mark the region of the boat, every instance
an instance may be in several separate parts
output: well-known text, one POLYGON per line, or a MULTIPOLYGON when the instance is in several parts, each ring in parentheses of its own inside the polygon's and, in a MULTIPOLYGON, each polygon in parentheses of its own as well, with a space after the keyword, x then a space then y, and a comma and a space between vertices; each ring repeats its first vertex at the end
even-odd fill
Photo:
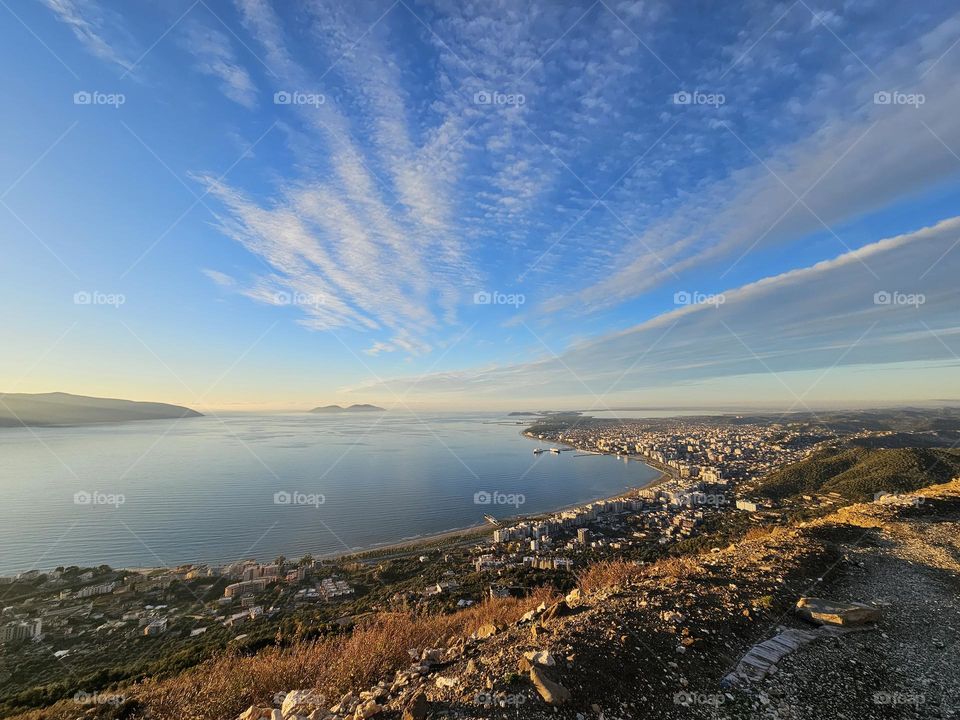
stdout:
POLYGON ((491 523, 491 524, 499 526, 500 522, 493 516, 489 514, 484 514, 484 519, 491 523))
POLYGON ((533 454, 536 455, 542 454, 545 451, 541 448, 537 448, 533 450, 533 454))
POLYGON ((550 448, 550 452, 553 453, 558 454, 562 451, 558 448, 550 448))

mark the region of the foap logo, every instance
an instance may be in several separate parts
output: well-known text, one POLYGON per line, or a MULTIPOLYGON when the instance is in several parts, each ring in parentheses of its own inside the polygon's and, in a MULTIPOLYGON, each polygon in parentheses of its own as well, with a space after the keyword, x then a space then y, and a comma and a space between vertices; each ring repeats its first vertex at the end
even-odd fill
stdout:
POLYGON ((506 505, 516 507, 525 504, 525 495, 518 493, 504 493, 497 491, 490 492, 486 491, 478 491, 474 496, 474 503, 478 505, 506 505))
POLYGON ((674 692, 673 700, 675 704, 687 707, 696 705, 711 706, 719 706, 724 704, 726 697, 721 693, 702 693, 685 691, 674 692))
POLYGON ((706 493, 697 491, 682 494, 678 496, 682 503, 692 506, 710 506, 717 507, 729 504, 729 498, 724 493, 706 493))
POLYGON ((915 108, 918 108, 925 103, 925 95, 920 93, 906 93, 898 91, 879 91, 874 94, 874 104, 881 105, 911 106, 915 108))
POLYGON ((925 695, 921 693, 917 693, 894 691, 881 691, 873 693, 873 700, 874 704, 891 706, 910 705, 917 707, 926 701, 925 695))
POLYGON ((110 506, 116 508, 125 503, 125 496, 121 494, 104 493, 99 491, 79 491, 74 494, 73 499, 75 505, 88 506, 110 506))
POLYGON ((920 293, 906 293, 898 291, 889 291, 883 290, 875 293, 873 297, 873 301, 875 305, 893 306, 911 306, 917 308, 926 302, 925 295, 920 293))
POLYGON ((479 291, 474 294, 473 299, 475 305, 506 305, 518 308, 525 303, 525 295, 518 293, 503 293, 495 290, 493 291, 479 291))
MULTIPOLYGON (((313 689, 301 690, 295 691, 298 705, 303 705, 308 704, 322 706, 328 705, 326 698, 323 694, 313 689)), ((288 695, 287 691, 279 691, 273 695, 273 704, 278 707, 282 706, 288 695)))
POLYGON ((298 306, 308 306, 315 307, 325 304, 325 297, 319 294, 309 293, 280 291, 274 294, 274 304, 285 306, 289 305, 298 306))
POLYGON ((918 507, 924 503, 924 497, 916 495, 893 493, 885 491, 874 492, 874 502, 884 504, 911 505, 918 507))
POLYGON ((73 697, 74 702, 84 705, 113 705, 115 706, 123 704, 126 700, 125 696, 117 694, 96 692, 90 693, 83 691, 78 691, 73 697))
POLYGON ((715 107, 725 104, 725 96, 721 93, 707 93, 697 90, 691 91, 682 90, 673 94, 673 103, 677 105, 701 105, 715 107))
POLYGON ((126 102, 125 94, 119 93, 106 93, 98 91, 89 91, 84 90, 73 93, 73 102, 75 105, 94 106, 108 106, 118 108, 126 102))
POLYGON ((105 293, 97 290, 91 291, 81 290, 73 294, 73 303, 76 305, 103 305, 118 308, 126 302, 125 295, 118 293, 105 293))
POLYGON ((715 294, 709 294, 698 292, 682 291, 674 292, 674 304, 679 306, 690 305, 711 305, 718 307, 725 303, 725 295, 721 293, 715 294))
POLYGON ((527 700, 527 696, 521 693, 489 692, 477 692, 474 697, 474 702, 479 705, 485 706, 512 707, 517 707, 523 705, 527 700))
POLYGON ((275 105, 301 105, 317 107, 321 105, 325 104, 325 95, 318 93, 312 93, 297 91, 289 91, 284 90, 274 93, 273 101, 275 105))
POLYGON ((321 505, 325 504, 325 497, 323 494, 313 493, 279 491, 274 494, 273 499, 275 505, 308 506, 312 506, 317 508, 321 505))
POLYGON ((509 106, 521 106, 525 104, 526 100, 524 95, 520 93, 506 93, 494 91, 483 90, 474 94, 474 103, 478 105, 509 106))

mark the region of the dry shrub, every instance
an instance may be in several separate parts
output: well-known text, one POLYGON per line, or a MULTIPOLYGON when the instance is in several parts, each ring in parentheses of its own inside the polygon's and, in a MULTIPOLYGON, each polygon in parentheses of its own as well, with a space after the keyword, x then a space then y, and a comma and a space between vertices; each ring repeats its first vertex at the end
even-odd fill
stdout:
POLYGON ((602 589, 625 585, 642 574, 643 570, 641 566, 631 562, 620 560, 616 561, 606 561, 591 565, 585 570, 577 574, 578 587, 583 592, 588 594, 602 589))
POLYGON ((648 574, 651 577, 682 578, 687 578, 698 573, 699 566, 694 558, 684 557, 672 557, 660 560, 649 567, 648 574))
MULTIPOLYGON (((556 599, 553 592, 542 588, 526 598, 489 600, 453 614, 420 616, 404 613, 379 613, 364 620, 349 633, 297 644, 285 649, 268 648, 252 656, 227 653, 169 679, 147 681, 130 689, 130 694, 140 702, 143 713, 153 720, 226 720, 236 717, 251 704, 272 705, 275 693, 302 688, 316 688, 326 695, 332 706, 346 690, 363 690, 410 664, 409 648, 445 647, 455 638, 468 636, 486 622, 512 623, 538 604, 556 599)), ((62 715, 55 707, 43 712, 43 718, 66 718, 76 714, 76 704, 66 704, 62 715)), ((30 712, 24 718, 41 716, 30 712)))

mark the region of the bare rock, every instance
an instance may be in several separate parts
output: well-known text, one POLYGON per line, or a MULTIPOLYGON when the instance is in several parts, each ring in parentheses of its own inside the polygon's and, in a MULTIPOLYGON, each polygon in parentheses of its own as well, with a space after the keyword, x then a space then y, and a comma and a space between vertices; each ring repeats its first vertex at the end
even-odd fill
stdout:
POLYGON ((815 623, 840 626, 851 626, 880 621, 882 611, 872 606, 860 603, 846 603, 811 597, 803 597, 797 602, 796 609, 798 614, 802 617, 815 623))
POLYGON ((551 705, 561 705, 571 700, 571 692, 558 683, 549 678, 546 673, 537 666, 532 666, 529 672, 531 682, 545 702, 551 705))

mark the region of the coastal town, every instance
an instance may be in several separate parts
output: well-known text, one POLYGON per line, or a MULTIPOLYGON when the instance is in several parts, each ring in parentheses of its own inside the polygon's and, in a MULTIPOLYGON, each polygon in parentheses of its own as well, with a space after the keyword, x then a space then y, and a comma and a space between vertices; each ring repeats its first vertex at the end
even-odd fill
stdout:
POLYGON ((0 610, 0 641, 4 649, 0 678, 8 696, 40 678, 58 678, 58 663, 90 676, 123 662, 129 675, 162 666, 174 652, 191 651, 199 658, 231 646, 254 648, 297 627, 311 626, 324 633, 350 627, 355 617, 374 610, 446 611, 467 606, 489 597, 521 596, 544 584, 564 589, 574 586, 577 572, 592 563, 613 557, 641 562, 654 559, 676 544, 694 540, 702 529, 729 517, 752 523, 777 522, 781 509, 742 492, 752 479, 804 457, 834 436, 821 430, 806 432, 788 425, 741 425, 675 420, 658 422, 572 423, 561 428, 533 426, 523 434, 566 455, 597 453, 619 456, 625 462, 643 462, 663 472, 656 482, 615 497, 544 515, 491 522, 469 534, 418 545, 337 558, 260 561, 251 559, 220 566, 201 564, 167 568, 126 569, 70 567, 0 578, 5 597, 0 610))

